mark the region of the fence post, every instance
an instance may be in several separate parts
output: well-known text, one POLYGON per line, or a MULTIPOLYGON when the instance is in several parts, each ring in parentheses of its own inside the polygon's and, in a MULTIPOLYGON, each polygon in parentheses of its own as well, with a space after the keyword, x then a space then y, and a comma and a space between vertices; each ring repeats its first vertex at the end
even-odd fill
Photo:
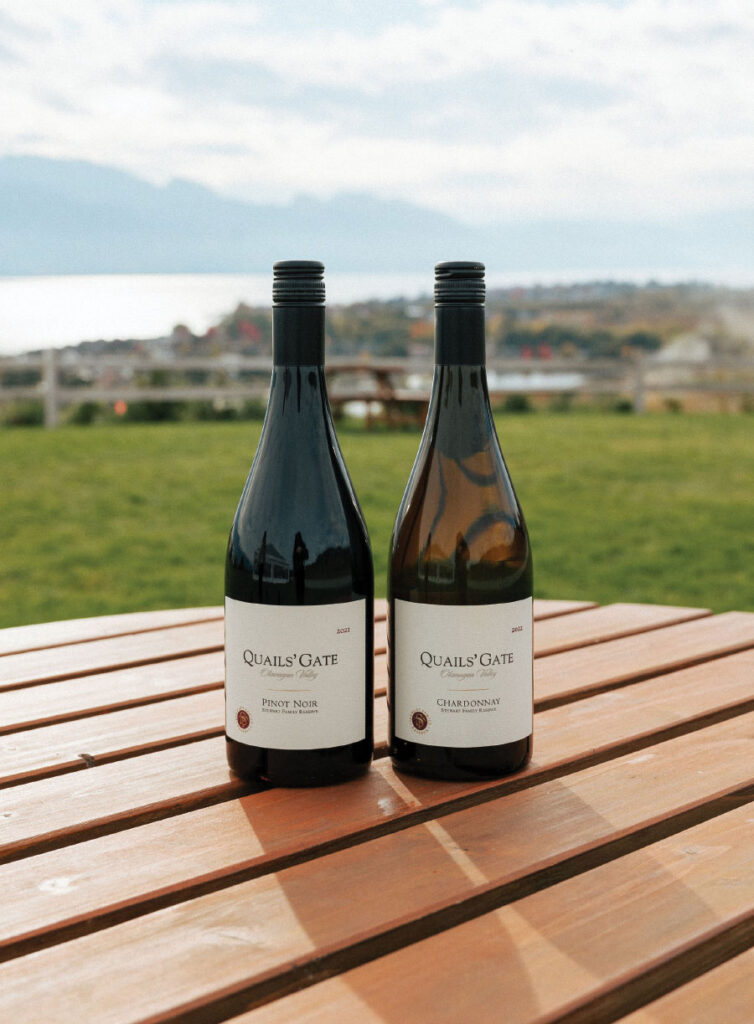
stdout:
POLYGON ((55 348, 49 348, 44 351, 43 366, 44 412, 44 423, 46 428, 55 428, 58 424, 57 388, 58 384, 57 354, 55 348))
POLYGON ((646 413, 645 367, 643 356, 638 356, 636 360, 635 372, 634 395, 634 399, 633 404, 635 413, 646 413))

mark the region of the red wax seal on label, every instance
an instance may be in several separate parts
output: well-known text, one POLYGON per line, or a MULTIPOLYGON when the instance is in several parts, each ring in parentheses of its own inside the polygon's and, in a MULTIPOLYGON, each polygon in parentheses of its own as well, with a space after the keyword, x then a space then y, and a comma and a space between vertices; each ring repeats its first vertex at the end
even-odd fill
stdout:
POLYGON ((243 708, 238 710, 236 718, 239 726, 242 730, 248 729, 251 723, 251 719, 249 713, 243 708))
POLYGON ((417 710, 412 713, 411 720, 412 727, 415 731, 422 732, 426 729, 429 723, 429 719, 426 713, 420 710, 417 710))

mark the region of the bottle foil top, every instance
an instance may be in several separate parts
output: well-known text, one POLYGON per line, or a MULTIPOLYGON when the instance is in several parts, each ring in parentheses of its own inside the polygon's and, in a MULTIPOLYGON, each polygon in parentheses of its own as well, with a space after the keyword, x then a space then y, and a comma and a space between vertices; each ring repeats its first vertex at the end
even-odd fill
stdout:
POLYGON ((273 304, 277 306, 284 305, 325 305, 324 265, 318 261, 306 260, 283 260, 273 264, 273 304))
POLYGON ((485 268, 483 262, 449 261, 435 264, 435 304, 483 304, 485 300, 485 268))

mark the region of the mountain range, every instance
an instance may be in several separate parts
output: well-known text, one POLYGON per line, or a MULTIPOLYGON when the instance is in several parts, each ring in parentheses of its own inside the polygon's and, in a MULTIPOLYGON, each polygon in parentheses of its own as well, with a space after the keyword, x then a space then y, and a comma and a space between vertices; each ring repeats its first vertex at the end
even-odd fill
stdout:
POLYGON ((296 257, 322 258, 330 271, 422 271, 441 258, 480 259, 497 271, 584 272, 608 275, 618 272, 671 272, 681 276, 718 278, 752 270, 754 209, 704 213, 665 221, 563 220, 520 219, 483 226, 469 226, 421 205, 364 194, 339 194, 326 201, 303 195, 284 205, 256 203, 225 197, 195 182, 177 179, 159 187, 124 171, 90 162, 26 156, 0 157, 0 276, 114 273, 190 273, 267 271, 274 259, 296 257))

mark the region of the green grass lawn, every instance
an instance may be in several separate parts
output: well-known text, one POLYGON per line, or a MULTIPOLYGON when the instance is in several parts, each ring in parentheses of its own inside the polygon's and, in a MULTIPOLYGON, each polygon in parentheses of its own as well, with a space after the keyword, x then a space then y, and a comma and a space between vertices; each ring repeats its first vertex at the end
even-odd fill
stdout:
MULTIPOLYGON (((254 422, 65 427, 55 431, 10 428, 0 432, 2 551, 0 558, 0 626, 135 610, 222 602, 225 539, 256 445, 260 426, 254 422)), ((754 454, 752 419, 745 416, 538 414, 499 418, 500 439, 530 528, 535 558, 535 593, 542 597, 683 604, 720 610, 754 608, 752 561, 754 454)), ((386 560, 394 515, 417 447, 418 434, 342 431, 341 442, 368 522, 374 551, 378 595, 384 594, 386 560)))

